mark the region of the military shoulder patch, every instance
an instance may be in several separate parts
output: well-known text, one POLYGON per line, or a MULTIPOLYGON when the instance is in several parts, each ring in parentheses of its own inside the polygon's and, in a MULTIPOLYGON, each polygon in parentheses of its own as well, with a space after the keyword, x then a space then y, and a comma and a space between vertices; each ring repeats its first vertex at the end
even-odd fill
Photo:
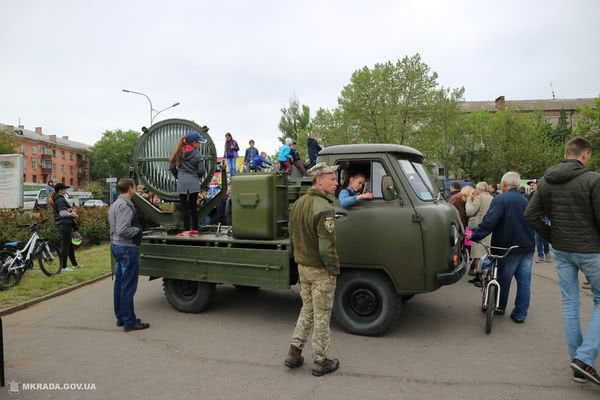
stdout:
POLYGON ((333 215, 325 215, 324 218, 324 222, 327 232, 332 233, 335 231, 335 219, 333 215))

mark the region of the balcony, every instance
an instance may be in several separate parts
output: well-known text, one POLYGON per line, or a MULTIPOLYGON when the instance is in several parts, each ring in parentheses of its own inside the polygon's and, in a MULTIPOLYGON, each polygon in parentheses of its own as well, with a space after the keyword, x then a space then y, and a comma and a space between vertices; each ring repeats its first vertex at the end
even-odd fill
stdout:
POLYGON ((41 169, 42 174, 46 174, 51 175, 52 173, 52 168, 46 168, 42 166, 41 169))
POLYGON ((51 153, 49 154, 42 153, 40 158, 43 160, 50 160, 52 159, 52 155, 51 153))

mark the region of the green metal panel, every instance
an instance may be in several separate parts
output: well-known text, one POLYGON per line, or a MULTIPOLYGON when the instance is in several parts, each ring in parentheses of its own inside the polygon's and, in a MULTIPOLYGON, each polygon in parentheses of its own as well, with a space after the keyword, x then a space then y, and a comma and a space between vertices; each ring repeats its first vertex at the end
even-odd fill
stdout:
POLYGON ((143 243, 140 249, 141 266, 140 275, 187 280, 237 284, 242 285, 282 289, 289 288, 289 251, 284 248, 265 249, 198 246, 181 244, 177 245, 150 243, 143 243))
POLYGON ((279 174, 248 174, 234 176, 232 180, 232 227, 234 237, 244 239, 263 239, 268 240, 283 237, 287 221, 288 212, 287 183, 287 176, 279 174))

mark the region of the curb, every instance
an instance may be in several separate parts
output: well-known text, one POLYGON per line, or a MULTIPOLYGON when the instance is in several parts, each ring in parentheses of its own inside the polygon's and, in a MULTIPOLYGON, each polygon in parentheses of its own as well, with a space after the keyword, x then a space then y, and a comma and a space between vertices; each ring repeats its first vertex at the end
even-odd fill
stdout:
POLYGON ((72 286, 67 287, 48 294, 25 302, 18 305, 0 310, 0 317, 5 316, 30 307, 31 306, 49 299, 63 295, 80 288, 97 282, 111 276, 113 273, 107 273, 87 281, 81 282, 72 286))

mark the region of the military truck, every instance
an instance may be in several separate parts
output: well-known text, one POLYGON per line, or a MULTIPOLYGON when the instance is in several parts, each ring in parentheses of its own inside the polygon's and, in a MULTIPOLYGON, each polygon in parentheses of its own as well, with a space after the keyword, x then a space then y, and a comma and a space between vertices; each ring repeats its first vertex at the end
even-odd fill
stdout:
MULTIPOLYGON (((456 282, 464 275, 466 262, 462 244, 463 229, 455 209, 444 201, 432 184, 424 168, 422 153, 410 147, 388 144, 358 144, 327 147, 319 153, 318 161, 340 166, 338 179, 341 183, 351 172, 362 172, 367 177, 366 188, 374 194, 374 199, 347 210, 335 200, 337 242, 341 271, 337 284, 333 315, 335 322, 347 332, 362 335, 382 335, 400 315, 403 304, 416 294, 430 292, 456 282)), ((240 288, 288 289, 298 282, 298 273, 288 238, 288 209, 313 183, 307 178, 290 178, 285 174, 275 172, 235 175, 231 182, 232 226, 202 226, 198 237, 179 237, 175 235, 181 227, 177 208, 173 212, 160 211, 138 195, 133 200, 158 227, 144 234, 140 250, 141 264, 140 273, 153 279, 162 278, 167 301, 179 312, 198 313, 210 308, 218 285, 232 284, 240 288)), ((199 210, 200 221, 228 191, 225 166, 217 166, 215 146, 206 129, 191 121, 172 119, 159 122, 144 132, 132 158, 132 169, 137 181, 166 201, 176 202, 175 180, 168 170, 168 160, 176 140, 192 129, 199 132, 207 142, 202 148, 208 173, 201 185, 207 186, 216 171, 221 171, 221 191, 199 210)))

